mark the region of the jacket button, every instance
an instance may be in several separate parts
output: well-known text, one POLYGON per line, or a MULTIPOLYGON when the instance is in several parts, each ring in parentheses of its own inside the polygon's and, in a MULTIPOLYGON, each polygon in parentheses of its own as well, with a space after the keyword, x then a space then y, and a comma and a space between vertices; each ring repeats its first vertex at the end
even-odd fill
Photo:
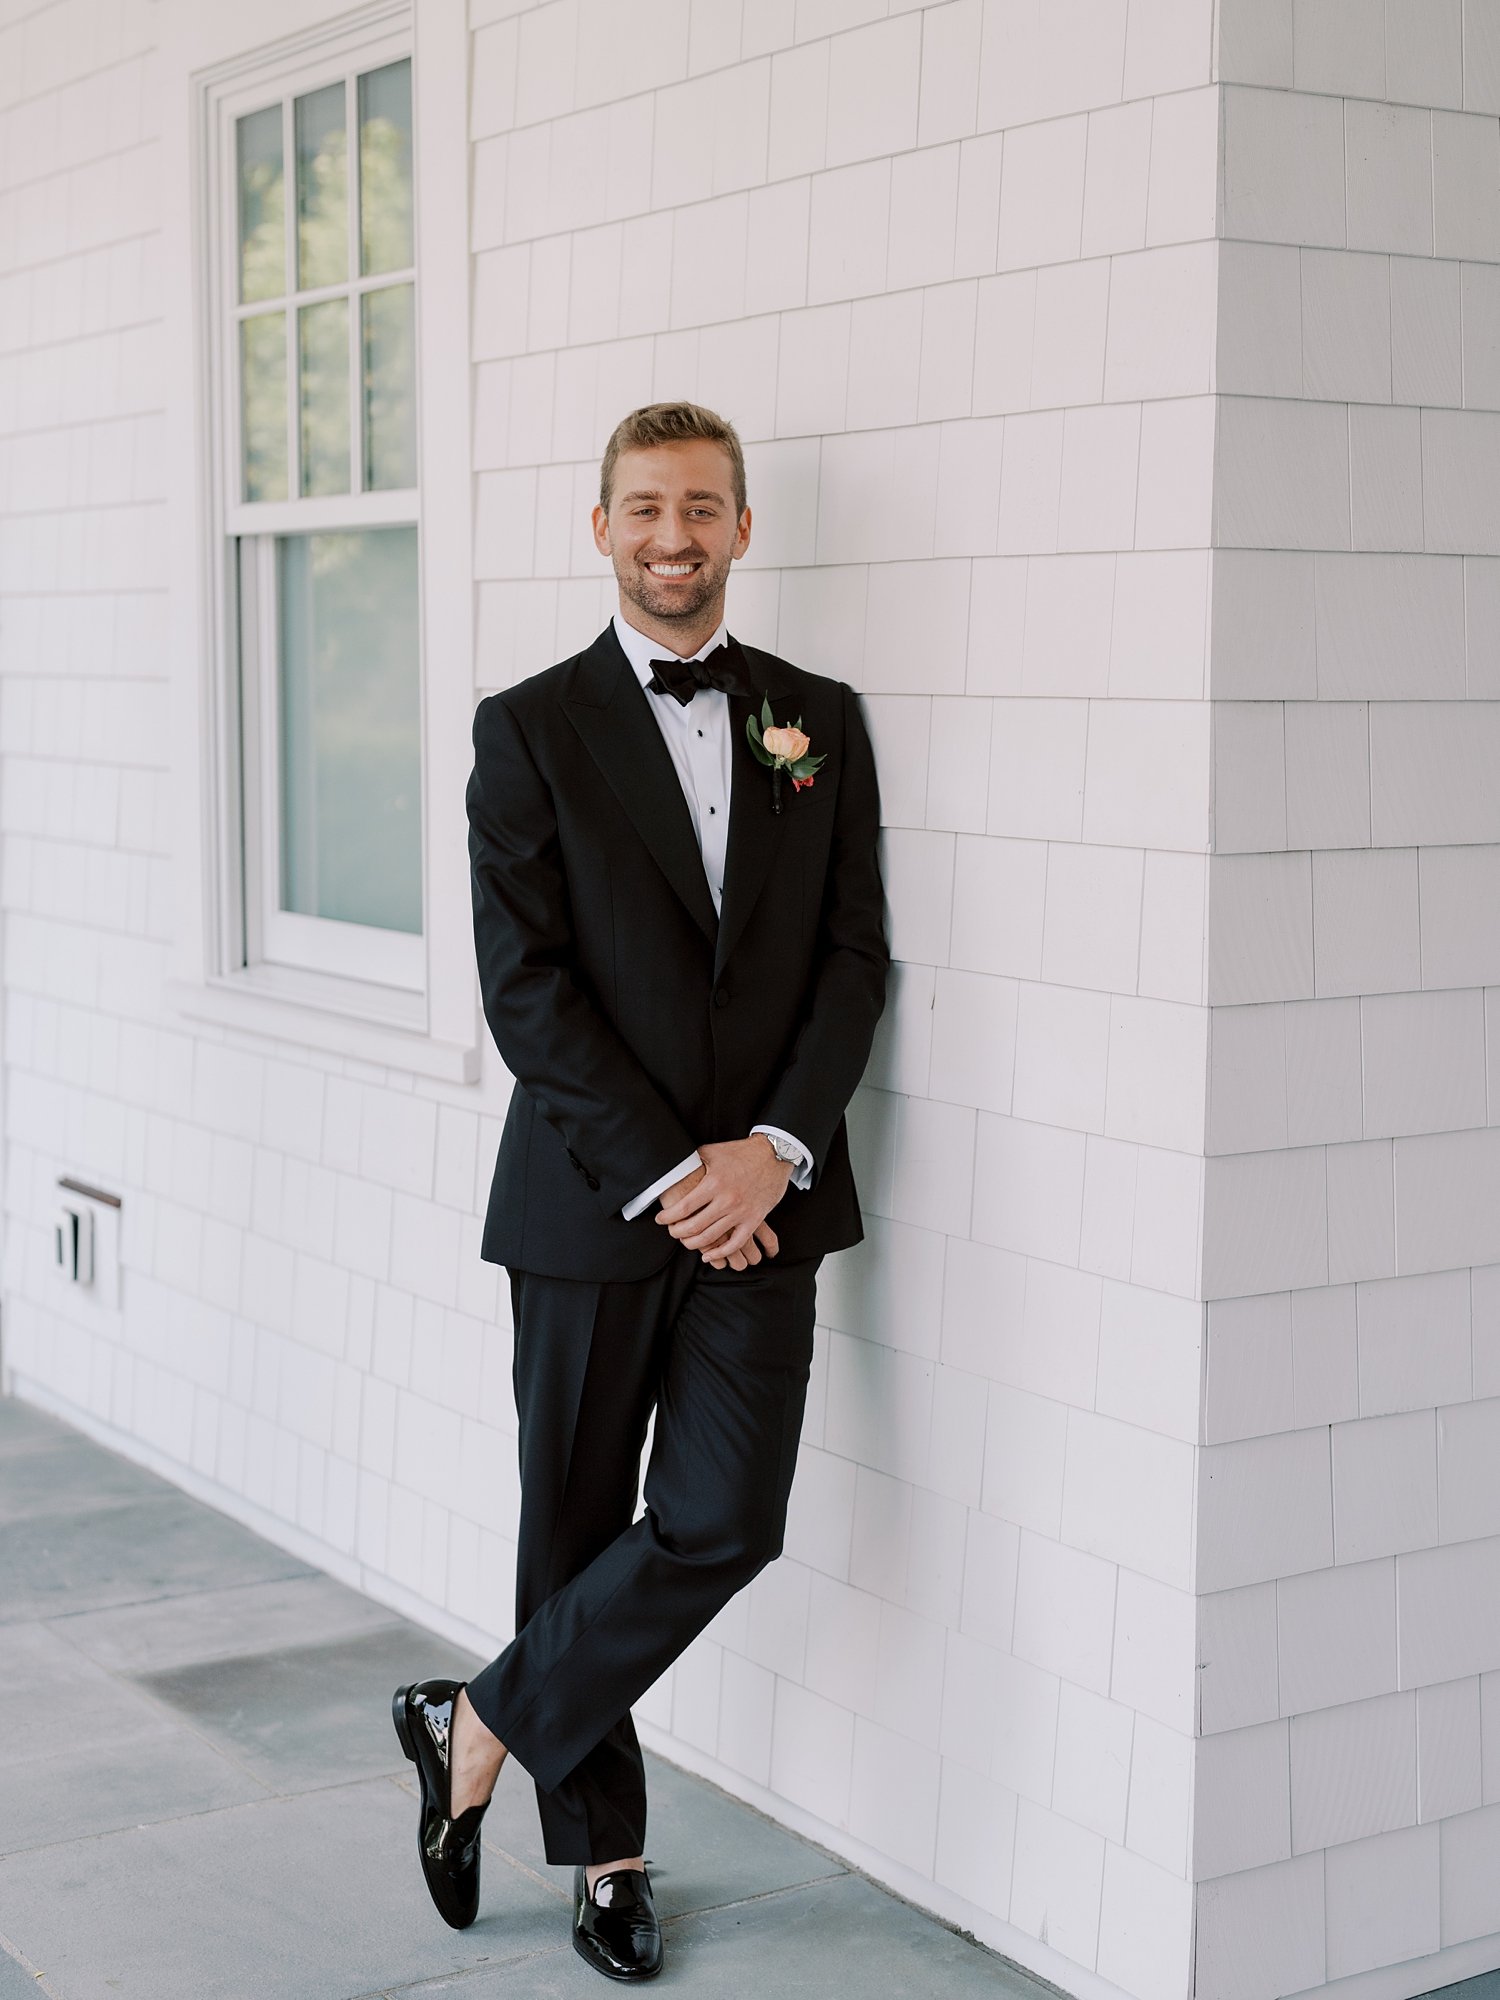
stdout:
POLYGON ((587 1178, 587 1184, 591 1191, 598 1191, 601 1185, 599 1180, 590 1174, 587 1178))
POLYGON ((730 1002, 730 995, 727 988, 720 986, 714 992, 714 1005, 718 1008, 726 1007, 730 1002))

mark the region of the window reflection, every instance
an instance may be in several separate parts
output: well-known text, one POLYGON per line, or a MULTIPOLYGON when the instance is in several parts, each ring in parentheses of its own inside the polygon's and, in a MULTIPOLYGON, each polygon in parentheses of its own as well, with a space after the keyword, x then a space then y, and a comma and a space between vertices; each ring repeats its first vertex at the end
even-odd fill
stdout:
POLYGON ((413 255, 411 59, 406 58, 360 74, 353 80, 358 123, 358 218, 353 217, 347 117, 349 86, 340 80, 290 100, 294 190, 289 218, 283 155, 284 103, 273 104, 236 120, 241 299, 254 302, 286 296, 290 236, 298 291, 337 287, 341 295, 296 307, 295 349, 288 353, 289 330, 284 313, 248 316, 241 322, 242 446, 241 493, 250 501, 411 489, 416 483, 415 298, 411 280, 356 292, 349 247, 357 236, 361 276, 411 269, 413 255), (287 398, 294 404, 297 470, 289 470, 287 398))
POLYGON ((278 103, 237 121, 237 164, 240 259, 239 296, 244 303, 282 296, 286 285, 282 110, 278 103))
POLYGON ((348 198, 344 84, 338 83, 300 97, 295 102, 299 288, 306 289, 344 282, 348 277, 348 198))
POLYGON ((410 933, 422 931, 416 528, 404 526, 352 532, 278 538, 282 908, 296 913, 410 933))
POLYGON ((414 487, 417 480, 415 418, 414 287, 409 284, 381 288, 363 295, 363 370, 365 485, 370 490, 414 487))
POLYGON ((361 272, 371 274, 406 268, 413 264, 411 66, 409 58, 359 77, 361 212, 361 272))
POLYGON ((349 301, 339 296, 299 309, 301 437, 301 492, 309 496, 349 492, 350 485, 350 427, 348 371, 349 301))
POLYGON ((243 496, 248 501, 285 500, 288 482, 286 317, 283 311, 248 316, 241 323, 242 442, 243 496))

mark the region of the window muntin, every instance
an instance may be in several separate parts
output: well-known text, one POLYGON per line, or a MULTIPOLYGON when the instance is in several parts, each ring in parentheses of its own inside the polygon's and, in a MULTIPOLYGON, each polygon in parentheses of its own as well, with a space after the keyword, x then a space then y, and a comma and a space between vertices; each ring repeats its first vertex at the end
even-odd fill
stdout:
POLYGON ((398 490, 415 485, 415 380, 411 66, 407 57, 259 108, 237 118, 235 146, 241 442, 237 497, 249 502, 398 490), (351 174, 346 131, 356 122, 358 171, 351 174), (273 440, 279 392, 286 439, 284 448, 273 440), (295 195, 286 200, 284 159, 293 160, 295 195))

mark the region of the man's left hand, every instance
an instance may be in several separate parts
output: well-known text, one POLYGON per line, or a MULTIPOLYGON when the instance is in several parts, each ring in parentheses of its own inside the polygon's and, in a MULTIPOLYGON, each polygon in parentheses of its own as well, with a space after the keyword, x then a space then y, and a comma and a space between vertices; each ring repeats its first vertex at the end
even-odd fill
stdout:
POLYGON ((688 1248, 704 1252, 712 1249, 714 1261, 731 1258, 743 1249, 759 1225, 784 1194, 791 1178, 792 1164, 778 1159, 764 1135, 753 1135, 743 1140, 702 1144, 697 1149, 706 1171, 683 1196, 660 1208, 655 1219, 688 1248))
POLYGON ((701 1253, 704 1262, 717 1270, 728 1268, 741 1271, 761 1262, 763 1257, 773 1258, 779 1253, 779 1241, 769 1221, 761 1221, 743 1248, 728 1256, 721 1255, 712 1247, 701 1253))

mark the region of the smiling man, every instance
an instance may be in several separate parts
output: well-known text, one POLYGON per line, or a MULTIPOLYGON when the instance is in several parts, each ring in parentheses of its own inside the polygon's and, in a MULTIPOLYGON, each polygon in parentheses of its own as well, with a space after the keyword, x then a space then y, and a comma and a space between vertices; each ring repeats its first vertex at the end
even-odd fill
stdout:
POLYGON ((469 1684, 432 1679, 397 1690, 395 1727, 422 1780, 418 1851, 434 1902, 456 1928, 478 1913, 480 1821, 507 1753, 535 1782, 548 1860, 574 1866, 573 1944, 610 1978, 650 1977, 662 1964, 661 1936, 645 1861, 645 1772, 629 1709, 733 1595, 780 1552, 812 1354, 817 1264, 862 1234, 842 1115, 864 1068, 883 1001, 888 958, 877 856, 878 800, 870 746, 852 689, 736 641, 725 625, 726 582, 752 536, 742 451, 732 424, 694 404, 668 402, 633 411, 608 440, 592 529, 618 580, 619 611, 586 651, 479 703, 467 799, 476 944, 485 1017, 515 1083, 488 1204, 481 1255, 509 1268, 521 1477, 515 1640, 469 1684), (638 1519, 641 1450, 653 1410, 654 1435, 638 1519))

